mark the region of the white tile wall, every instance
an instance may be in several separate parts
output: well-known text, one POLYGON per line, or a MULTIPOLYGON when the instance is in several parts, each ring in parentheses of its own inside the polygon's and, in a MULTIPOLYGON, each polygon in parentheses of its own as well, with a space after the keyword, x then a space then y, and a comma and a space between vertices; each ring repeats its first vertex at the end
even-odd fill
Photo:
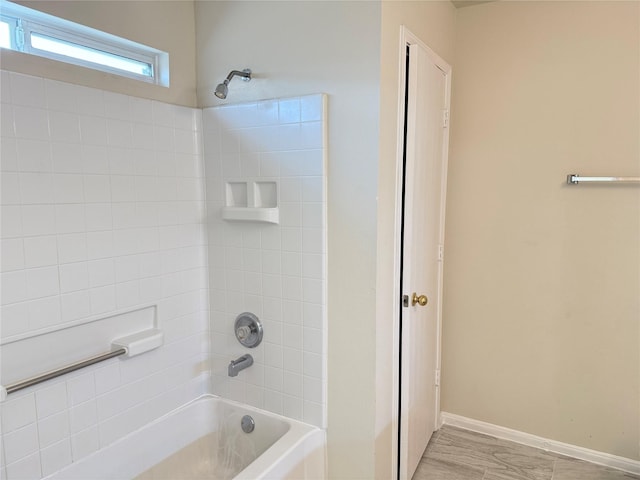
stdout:
POLYGON ((325 426, 326 354, 326 232, 324 107, 325 99, 321 94, 301 97, 211 108, 203 110, 203 125, 209 236, 212 378, 214 393, 320 426, 325 426), (274 179, 279 182, 280 225, 222 222, 220 212, 224 200, 224 181, 244 177, 274 179), (233 335, 233 321, 243 311, 252 311, 263 321, 265 338, 260 346, 250 351, 240 345, 233 335), (234 378, 227 377, 228 361, 250 352, 255 358, 255 364, 234 378))
POLYGON ((2 423, 0 478, 39 478, 80 459, 205 391, 208 378, 208 286, 203 168, 200 141, 201 111, 1 70, 1 225, 0 236, 1 313, 0 334, 4 342, 99 316, 142 305, 158 304, 158 323, 165 332, 165 347, 125 362, 115 359, 12 395, 1 405, 2 423))

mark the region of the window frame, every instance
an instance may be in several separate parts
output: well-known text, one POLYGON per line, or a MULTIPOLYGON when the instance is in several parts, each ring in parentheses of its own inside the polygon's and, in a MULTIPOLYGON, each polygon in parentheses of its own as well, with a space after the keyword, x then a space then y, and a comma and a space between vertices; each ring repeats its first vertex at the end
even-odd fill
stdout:
POLYGON ((169 87, 169 53, 82 25, 12 3, 6 0, 0 0, 0 15, 3 20, 15 21, 15 25, 9 24, 12 35, 11 42, 12 46, 11 50, 42 57, 87 68, 162 86, 169 87), (37 48, 32 45, 32 34, 48 37, 61 42, 100 51, 112 56, 149 65, 151 71, 150 75, 141 74, 94 62, 37 48), (24 41, 23 46, 17 41, 21 30, 24 41))

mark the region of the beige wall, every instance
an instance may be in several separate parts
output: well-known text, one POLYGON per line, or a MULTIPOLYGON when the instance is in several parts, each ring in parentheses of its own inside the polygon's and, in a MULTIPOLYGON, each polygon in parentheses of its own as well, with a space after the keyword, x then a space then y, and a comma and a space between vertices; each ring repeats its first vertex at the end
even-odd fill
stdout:
POLYGON ((383 480, 392 478, 395 467, 392 463, 391 452, 397 439, 393 434, 392 423, 397 412, 393 410, 392 400, 394 367, 393 350, 393 319, 397 314, 393 307, 394 283, 394 240, 396 185, 396 162, 398 138, 398 114, 399 70, 404 63, 401 59, 400 26, 404 25, 452 66, 454 59, 454 48, 456 8, 448 1, 382 1, 382 23, 380 91, 380 135, 379 139, 380 161, 378 168, 378 223, 377 230, 378 240, 377 263, 376 332, 376 478, 383 480))
POLYGON ((211 92, 232 69, 252 68, 254 79, 246 84, 236 79, 229 86, 228 102, 235 103, 250 100, 318 93, 328 93, 328 432, 329 478, 372 478, 374 469, 375 361, 375 328, 376 210, 380 60, 380 2, 324 2, 204 2, 196 2, 199 105, 204 106, 221 104, 211 92))
POLYGON ((640 2, 496 2, 458 10, 449 174, 446 240, 442 410, 552 439, 639 460, 640 420, 640 190, 634 186, 566 186, 565 175, 640 175, 640 2))
POLYGON ((81 67, 11 51, 1 50, 0 61, 3 69, 40 76, 115 92, 187 106, 196 106, 195 25, 193 0, 161 1, 35 1, 19 0, 15 3, 72 21, 168 52, 170 57, 170 88, 163 87, 81 67))

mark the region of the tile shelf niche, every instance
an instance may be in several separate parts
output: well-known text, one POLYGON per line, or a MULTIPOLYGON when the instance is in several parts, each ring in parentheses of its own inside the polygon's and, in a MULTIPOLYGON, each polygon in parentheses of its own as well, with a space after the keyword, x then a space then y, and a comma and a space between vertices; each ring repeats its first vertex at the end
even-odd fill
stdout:
POLYGON ((222 216, 223 220, 262 222, 278 224, 279 220, 278 195, 278 186, 276 181, 254 180, 225 181, 225 206, 222 211, 222 216))

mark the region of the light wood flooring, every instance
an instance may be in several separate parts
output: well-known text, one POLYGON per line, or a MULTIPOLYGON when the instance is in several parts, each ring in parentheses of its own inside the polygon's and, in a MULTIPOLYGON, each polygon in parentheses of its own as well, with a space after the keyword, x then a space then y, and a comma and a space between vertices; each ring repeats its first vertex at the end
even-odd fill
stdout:
POLYGON ((488 436, 444 425, 439 431, 435 432, 414 475, 412 480, 621 480, 640 479, 639 476, 577 460, 488 436))

